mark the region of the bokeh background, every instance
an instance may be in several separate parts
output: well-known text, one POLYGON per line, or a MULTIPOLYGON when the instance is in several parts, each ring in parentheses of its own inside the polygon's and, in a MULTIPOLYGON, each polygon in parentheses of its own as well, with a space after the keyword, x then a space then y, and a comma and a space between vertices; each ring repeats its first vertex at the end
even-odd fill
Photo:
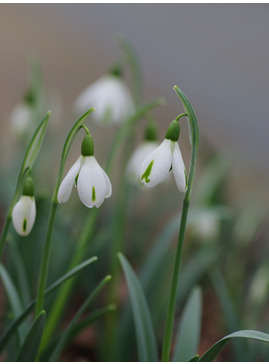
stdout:
POLYGON ((1 139, 9 133, 9 115, 25 90, 27 84, 28 60, 30 54, 35 53, 39 57, 48 89, 56 92, 61 100, 65 115, 71 110, 73 102, 81 90, 104 73, 119 56, 119 51, 115 43, 115 35, 119 32, 124 34, 138 52, 144 72, 144 100, 163 95, 167 100, 166 106, 158 110, 156 117, 160 125, 166 125, 178 112, 179 103, 172 89, 174 84, 178 84, 185 92, 192 102, 198 118, 202 136, 218 150, 230 156, 233 167, 233 177, 240 190, 246 187, 264 191, 264 198, 268 199, 266 188, 268 184, 268 156, 269 152, 268 137, 269 132, 268 119, 269 112, 268 95, 268 74, 267 70, 269 61, 268 34, 268 4, 76 4, 37 4, 13 5, 1 4, 0 21, 1 59, 0 77, 1 81, 0 92, 1 139), (242 180, 238 181, 238 174, 242 180))
MULTIPOLYGON (((39 159, 39 173, 40 183, 37 189, 42 206, 44 197, 50 197, 58 167, 60 151, 68 131, 75 119, 72 110, 75 99, 82 90, 105 73, 123 55, 116 42, 116 35, 122 33, 137 51, 143 70, 143 101, 161 96, 166 97, 167 103, 154 111, 161 141, 168 125, 183 109, 173 89, 175 83, 186 93, 196 113, 201 137, 190 226, 187 232, 187 242, 184 271, 189 272, 179 304, 184 302, 192 284, 200 283, 204 290, 203 337, 200 348, 201 354, 221 336, 241 328, 260 328, 268 331, 268 298, 269 250, 268 246, 269 124, 269 75, 268 71, 269 59, 269 6, 265 4, 21 4, 0 4, 0 122, 1 202, 0 208, 2 218, 13 192, 18 168, 24 149, 12 133, 10 126, 10 114, 23 95, 29 83, 29 60, 34 55, 39 59, 47 95, 47 107, 53 111, 46 140, 39 159), (213 287, 208 275, 204 278, 212 264, 221 270, 223 279, 213 273, 213 287), (229 302, 227 296, 232 300, 233 311, 229 302), (227 294, 224 281, 229 289, 227 294)), ((131 261, 139 270, 146 261, 156 235, 179 213, 175 185, 170 189, 165 185, 147 194, 136 192, 128 207, 127 248, 131 261), (150 205, 153 211, 146 222, 144 213, 150 205), (145 236, 152 242, 144 247, 145 236)), ((66 214, 59 214, 60 225, 52 261, 54 272, 50 276, 51 282, 65 271, 69 253, 74 249, 73 239, 80 227, 73 227, 74 205, 76 215, 74 223, 81 223, 84 212, 79 206, 77 196, 73 192, 71 204, 62 209, 66 214), (62 250, 70 239, 70 244, 63 255, 62 250), (62 254, 64 262, 61 266, 57 260, 62 254)), ((101 129, 91 122, 97 158, 103 166, 115 131, 115 127, 101 129)), ((21 250, 31 260, 27 267, 33 284, 32 293, 34 295, 39 256, 31 263, 35 240, 21 250)), ((181 149, 187 166, 190 155, 187 125, 182 121, 181 149)), ((100 227, 114 223, 109 217, 117 203, 117 186, 107 213, 102 213, 100 227)), ((43 236, 46 222, 47 204, 39 217, 42 229, 33 231, 32 238, 43 236)), ((67 163, 69 167, 75 160, 80 148, 77 142, 67 163)), ((268 358, 268 350, 263 356, 254 350, 252 360, 268 358)), ((156 303, 156 291, 146 292, 148 300, 156 303)), ((240 358, 240 344, 233 352, 239 351, 239 356, 233 357, 229 351, 222 359, 240 358)), ((83 360, 93 359, 91 352, 78 357, 83 360)), ((122 296, 126 298, 128 294, 122 277, 122 296)), ((162 324, 155 323, 160 337, 162 324)), ((117 182, 117 173, 112 173, 112 181, 117 182)), ((169 258, 172 263, 174 251, 170 250, 169 258)), ((164 278, 162 289, 167 289, 167 282, 164 278)), ((171 235, 176 238, 177 224, 171 235)), ((127 71, 127 82, 131 78, 127 71)))

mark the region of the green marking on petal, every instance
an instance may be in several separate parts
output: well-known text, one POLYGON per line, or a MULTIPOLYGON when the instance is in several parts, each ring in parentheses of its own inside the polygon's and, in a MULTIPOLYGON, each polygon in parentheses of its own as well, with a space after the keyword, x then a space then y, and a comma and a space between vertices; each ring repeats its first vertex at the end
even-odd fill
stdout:
POLYGON ((24 219, 22 228, 23 232, 26 232, 27 225, 27 221, 28 220, 24 219))
POLYGON ((150 182, 150 181, 149 177, 153 166, 154 160, 152 160, 148 166, 146 170, 142 176, 141 179, 142 182, 144 178, 146 183, 150 182))
POLYGON ((95 201, 96 200, 95 187, 92 187, 92 201, 95 201))
POLYGON ((77 187, 77 182, 79 174, 80 173, 78 173, 75 178, 75 184, 77 187))

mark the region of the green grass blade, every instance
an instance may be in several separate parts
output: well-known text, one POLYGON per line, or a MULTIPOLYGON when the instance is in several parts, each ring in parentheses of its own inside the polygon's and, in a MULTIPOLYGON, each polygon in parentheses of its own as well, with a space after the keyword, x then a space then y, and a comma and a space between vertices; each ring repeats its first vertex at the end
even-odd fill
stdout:
POLYGON ((173 362, 185 362, 194 356, 197 352, 200 338, 201 326, 202 304, 202 299, 201 290, 199 287, 195 287, 192 291, 184 309, 180 323, 176 341, 175 349, 173 357, 173 362))
POLYGON ((88 297, 83 304, 79 309, 60 338, 49 360, 53 362, 57 361, 62 351, 68 340, 77 321, 100 292, 104 287, 111 279, 111 276, 106 276, 95 289, 88 297))
POLYGON ((139 357, 140 361, 151 361, 155 362, 158 361, 158 357, 157 346, 155 337, 151 318, 149 309, 143 292, 140 283, 137 278, 132 268, 126 258, 120 253, 118 255, 126 278, 131 301, 134 319, 136 330, 136 334, 139 357))
POLYGON ((19 353, 16 360, 18 362, 34 362, 39 348, 42 336, 45 323, 45 319, 46 315, 44 310, 43 310, 34 322, 26 337, 19 353))
MULTIPOLYGON (((29 314, 34 307, 36 300, 33 300, 19 316, 12 323, 6 330, 3 334, 0 339, 0 353, 2 352, 6 345, 8 341, 18 327, 24 320, 29 314)), ((96 261, 97 261, 97 257, 93 257, 89 259, 88 259, 76 267, 60 278, 47 288, 45 292, 45 296, 49 295, 52 292, 57 288, 64 282, 72 277, 80 271, 88 266, 92 263, 96 261)), ((0 273, 1 271, 1 265, 0 267, 0 273)))
POLYGON ((265 342, 269 343, 269 334, 253 330, 240 330, 242 331, 238 331, 226 336, 217 342, 201 357, 199 361, 208 362, 213 361, 219 353, 229 341, 231 339, 236 338, 240 338, 251 339, 265 342))
MULTIPOLYGON (((6 291, 11 308, 15 318, 16 318, 22 313, 23 309, 23 308, 20 297, 16 288, 10 276, 7 271, 1 263, 0 268, 0 275, 6 291)), ((24 335, 25 335, 26 331, 26 326, 22 326, 24 327, 19 328, 18 332, 20 344, 22 343, 24 335)))

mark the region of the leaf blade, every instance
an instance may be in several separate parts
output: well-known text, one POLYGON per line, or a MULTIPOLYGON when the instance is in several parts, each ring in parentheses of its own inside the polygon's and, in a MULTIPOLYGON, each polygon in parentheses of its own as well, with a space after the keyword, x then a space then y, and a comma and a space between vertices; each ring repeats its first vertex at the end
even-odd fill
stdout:
POLYGON ((45 311, 42 311, 38 317, 37 317, 29 331, 26 337, 19 353, 16 361, 22 362, 31 362, 35 361, 36 355, 37 355, 42 336, 45 323, 45 318, 46 316, 45 311))
POLYGON ((230 339, 235 338, 243 338, 257 340, 269 343, 269 334, 254 330, 242 330, 235 332, 224 337, 213 345, 212 347, 208 349, 206 353, 199 359, 199 361, 206 362, 213 361, 226 344, 227 344, 230 339))
POLYGON ((192 291, 185 306, 180 323, 177 336, 176 343, 176 348, 174 352, 173 359, 174 362, 184 362, 195 356, 197 354, 200 337, 201 326, 202 304, 202 296, 200 287, 195 287, 192 291))
POLYGON ((135 324, 136 330, 136 334, 139 357, 140 361, 158 361, 157 346, 150 314, 147 303, 140 284, 132 268, 126 258, 120 253, 118 255, 126 278, 131 301, 135 324))

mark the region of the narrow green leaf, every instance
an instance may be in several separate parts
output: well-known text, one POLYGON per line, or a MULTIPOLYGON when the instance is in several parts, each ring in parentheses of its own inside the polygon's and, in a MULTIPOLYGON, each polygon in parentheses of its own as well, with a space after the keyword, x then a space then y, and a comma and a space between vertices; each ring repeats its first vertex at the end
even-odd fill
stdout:
POLYGON ((197 353, 200 338, 201 326, 202 302, 201 288, 195 287, 191 293, 184 309, 180 323, 176 341, 175 349, 173 357, 173 361, 178 362, 183 362, 187 361, 197 353))
MULTIPOLYGON (((214 269, 210 275, 214 288, 219 298, 224 315, 228 330, 234 332, 238 331, 240 329, 238 320, 237 315, 235 311, 234 306, 220 271, 218 269, 214 269)), ((234 353, 235 353, 237 360, 247 360, 245 348, 243 344, 240 340, 236 340, 233 344, 234 353)))
POLYGON ((37 157, 42 145, 44 138, 47 125, 49 117, 51 112, 49 110, 39 125, 36 130, 30 142, 27 150, 25 156, 22 166, 21 170, 21 174, 27 167, 32 168, 33 165, 37 157))
POLYGON ((37 317, 29 331, 29 332, 26 337, 18 355, 16 361, 19 362, 34 362, 36 358, 41 340, 44 327, 45 323, 45 318, 46 316, 45 311, 42 311, 38 317, 37 317))
MULTIPOLYGON (((16 288, 12 280, 4 266, 0 263, 0 275, 6 291, 11 308, 13 312, 15 318, 16 318, 20 315, 23 310, 22 303, 16 288)), ((26 332, 26 326, 22 326, 18 331, 20 343, 22 343, 23 337, 26 332)))
POLYGON ((54 362, 57 361, 62 351, 68 340, 77 321, 100 292, 104 287, 111 279, 111 276, 106 276, 95 289, 88 297, 84 302, 83 304, 79 309, 71 321, 68 326, 64 331, 57 344, 49 360, 54 362))
POLYGON ((153 327, 149 309, 143 292, 140 283, 137 278, 132 268, 126 258, 120 253, 118 255, 124 272, 127 283, 131 301, 134 319, 136 329, 137 347, 138 345, 139 359, 141 361, 158 361, 158 356, 156 340, 153 329, 153 327))
POLYGON ((240 330, 242 331, 238 331, 226 336, 217 342, 201 357, 199 361, 208 362, 213 361, 219 353, 229 341, 231 339, 236 338, 240 338, 251 339, 265 342, 269 343, 269 334, 253 330, 240 330))
MULTIPOLYGON (((10 325, 3 334, 0 339, 0 353, 2 352, 6 345, 8 341, 18 327, 28 315, 34 307, 36 300, 33 300, 26 308, 10 325)), ((97 257, 92 257, 79 265, 66 274, 60 278, 47 288, 45 292, 45 296, 49 295, 52 292, 68 279, 69 279, 92 263, 96 261, 97 261, 97 257)), ((1 265, 0 268, 1 270, 1 265)))

